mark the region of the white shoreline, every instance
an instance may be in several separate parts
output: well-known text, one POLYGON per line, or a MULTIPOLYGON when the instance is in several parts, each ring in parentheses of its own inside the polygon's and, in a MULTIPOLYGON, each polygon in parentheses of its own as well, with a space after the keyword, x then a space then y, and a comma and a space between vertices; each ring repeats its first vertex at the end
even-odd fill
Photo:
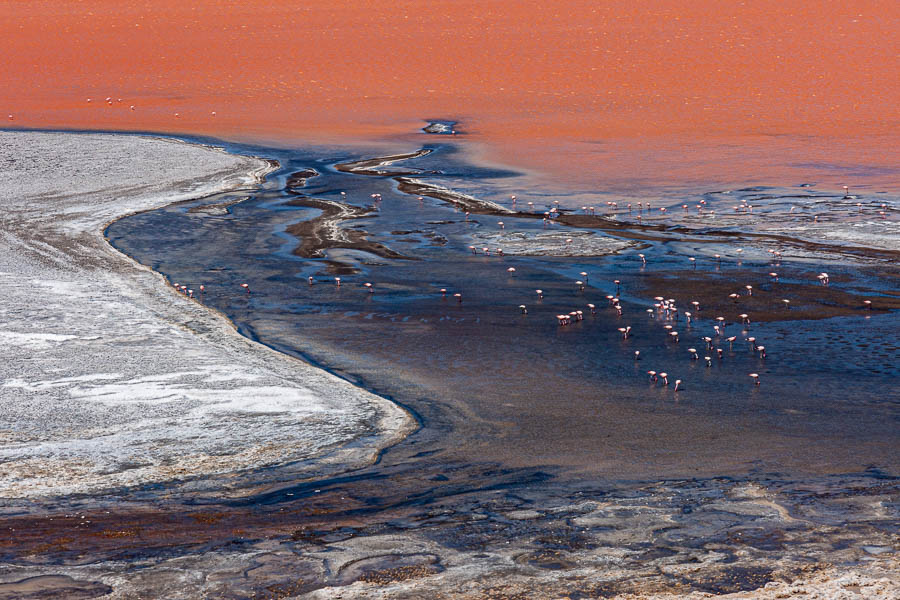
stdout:
POLYGON ((106 225, 123 216, 254 184, 273 168, 265 161, 177 140, 131 135, 0 131, 0 280, 4 294, 0 316, 0 497, 12 499, 102 492, 126 486, 165 483, 184 490, 210 489, 239 494, 246 480, 236 475, 241 471, 292 463, 291 479, 371 463, 379 449, 397 442, 414 426, 411 417, 398 406, 319 369, 240 336, 226 317, 173 291, 159 274, 115 250, 102 236, 106 225))

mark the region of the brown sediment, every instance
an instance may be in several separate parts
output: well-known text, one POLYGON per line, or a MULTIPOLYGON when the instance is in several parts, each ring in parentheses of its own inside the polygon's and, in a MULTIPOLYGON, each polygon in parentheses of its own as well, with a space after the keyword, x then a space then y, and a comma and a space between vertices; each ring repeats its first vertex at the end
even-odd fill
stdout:
POLYGON ((317 170, 310 168, 306 168, 291 174, 286 183, 286 188, 293 188, 304 187, 308 180, 319 175, 317 170))
POLYGON ((207 204, 191 207, 186 211, 190 214, 204 214, 214 216, 220 216, 228 214, 231 207, 249 199, 249 196, 244 196, 235 199, 220 203, 207 204))
POLYGON ((324 258, 324 250, 335 248, 361 250, 384 258, 399 259, 412 259, 379 243, 366 240, 366 231, 346 229, 341 226, 343 221, 362 218, 371 214, 373 209, 353 206, 330 200, 299 196, 286 204, 293 206, 307 207, 322 210, 321 214, 311 219, 288 226, 286 231, 300 239, 300 243, 293 253, 303 258, 324 258))
POLYGON ((432 153, 431 149, 424 148, 412 153, 401 154, 336 164, 335 167, 338 171, 362 175, 375 176, 391 176, 410 175, 418 173, 418 170, 403 169, 399 170, 379 170, 379 167, 383 167, 391 165, 396 162, 417 158, 432 153))
POLYGON ((639 290, 633 290, 649 298, 658 297, 675 298, 682 310, 691 311, 705 320, 721 316, 729 323, 741 323, 740 314, 747 314, 752 322, 766 322, 800 320, 814 320, 842 316, 879 314, 900 309, 900 297, 852 293, 845 290, 816 283, 802 284, 764 279, 755 274, 742 274, 738 280, 735 273, 713 273, 689 270, 664 273, 642 274, 638 280, 639 290), (688 302, 699 301, 701 311, 697 314, 688 302), (728 296, 733 293, 740 294, 736 301, 728 296), (864 300, 872 300, 871 309, 864 304, 864 300), (752 295, 748 295, 747 285, 753 286, 752 295))

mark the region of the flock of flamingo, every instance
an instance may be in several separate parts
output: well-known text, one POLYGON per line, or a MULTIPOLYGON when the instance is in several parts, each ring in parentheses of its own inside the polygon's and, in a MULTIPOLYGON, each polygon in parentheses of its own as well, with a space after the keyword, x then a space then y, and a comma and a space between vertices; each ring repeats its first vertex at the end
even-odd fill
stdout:
MULTIPOLYGON (((700 319, 700 302, 690 301, 691 310, 680 310, 674 298, 654 297, 653 307, 645 309, 649 317, 661 323, 668 343, 681 344, 681 333, 675 328, 683 317, 686 329, 697 335, 697 345, 705 348, 702 358, 707 367, 712 367, 714 358, 718 361, 724 358, 723 344, 727 342, 729 352, 733 351, 736 335, 726 336, 726 328, 731 325, 720 315, 713 319, 710 335, 702 336, 695 331, 693 322, 700 319)), ((748 335, 751 321, 747 313, 740 314, 742 331, 751 353, 761 361, 767 358, 766 347, 758 342, 756 338, 748 335)), ((674 381, 673 390, 677 392, 684 389, 683 379, 670 378, 668 373, 647 369, 646 373, 654 384, 661 382, 664 387, 669 385, 670 379, 674 381)), ((584 320, 586 311, 576 309, 564 314, 555 315, 558 326, 565 327, 584 320)), ((622 317, 624 310, 619 297, 621 280, 614 280, 616 293, 605 296, 608 307, 616 311, 617 317, 622 317)), ((480 249, 484 256, 504 257, 503 249, 478 248, 469 245, 469 250, 476 255, 480 249)), ((736 303, 744 292, 748 297, 753 295, 753 285, 744 285, 742 293, 734 292, 728 297, 736 303)), ((589 273, 582 271, 579 279, 574 282, 580 292, 585 293, 589 273)), ((633 328, 629 325, 616 328, 624 340, 629 339, 633 328)), ((194 290, 176 283, 173 287, 190 298, 194 298, 194 290)), ((688 347, 687 353, 690 360, 701 361, 701 356, 696 347, 688 347)), ((816 276, 820 284, 827 286, 829 282, 829 275, 823 272, 816 276)), ((760 373, 748 373, 753 385, 761 385, 760 373)), ((782 254, 777 250, 769 249, 777 267, 782 254)), ((361 285, 369 293, 375 293, 375 283, 366 282, 361 285)), ((598 306, 588 302, 585 307, 591 315, 597 314, 598 306)), ((545 292, 541 289, 535 289, 538 303, 543 300, 545 292)), ((555 204, 545 218, 549 220, 559 210, 555 204)), ((641 270, 647 265, 647 256, 640 252, 641 270)), ((451 294, 458 304, 464 300, 461 292, 451 294)), ((249 283, 239 283, 240 287, 249 295, 251 291, 249 283)), ((517 307, 523 316, 528 314, 527 305, 521 304, 517 307)), ((752 206, 743 203, 735 209, 752 211, 752 206)), ((516 274, 516 268, 511 266, 505 269, 511 278, 516 274)), ((635 362, 642 359, 640 350, 635 350, 633 355, 635 362)), ((778 282, 779 274, 773 271, 768 273, 774 282, 778 282)), ((334 286, 341 287, 342 277, 333 277, 334 286)), ((740 265, 743 249, 737 248, 735 252, 740 265)), ((307 279, 309 286, 315 285, 317 279, 310 275, 307 279)), ((790 309, 790 299, 782 299, 784 309, 790 309)), ((688 257, 689 262, 695 270, 697 262, 695 257, 688 257)), ((717 265, 721 262, 722 256, 716 253, 713 258, 717 265)), ((864 307, 872 309, 872 300, 864 300, 864 307)), ((651 210, 649 202, 645 206, 641 205, 638 211, 651 210)), ((440 288, 441 297, 447 297, 447 288, 440 288)), ((199 288, 201 303, 205 289, 202 284, 199 288)), ((702 199, 696 208, 701 212, 705 203, 702 199)), ((583 207, 584 210, 594 214, 594 207, 583 207)), ((506 224, 499 222, 498 226, 503 230, 506 224)), ((517 197, 511 196, 514 207, 517 197)), ((845 196, 850 196, 845 187, 845 196)), ((688 205, 682 205, 686 212, 688 205)))

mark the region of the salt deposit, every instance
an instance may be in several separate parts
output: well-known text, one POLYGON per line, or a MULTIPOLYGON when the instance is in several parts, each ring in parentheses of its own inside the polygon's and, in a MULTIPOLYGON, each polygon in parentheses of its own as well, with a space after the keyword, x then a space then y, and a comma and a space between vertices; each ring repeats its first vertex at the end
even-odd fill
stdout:
POLYGON ((239 491, 247 481, 235 474, 320 458, 304 464, 299 474, 355 466, 371 460, 378 449, 398 439, 412 422, 401 409, 340 379, 239 336, 225 319, 167 286, 162 277, 114 250, 103 238, 104 225, 121 216, 231 189, 252 189, 273 166, 265 161, 175 140, 138 136, 0 131, 0 283, 5 294, 0 310, 0 481, 0 498, 18 498, 100 492, 157 483, 239 491))

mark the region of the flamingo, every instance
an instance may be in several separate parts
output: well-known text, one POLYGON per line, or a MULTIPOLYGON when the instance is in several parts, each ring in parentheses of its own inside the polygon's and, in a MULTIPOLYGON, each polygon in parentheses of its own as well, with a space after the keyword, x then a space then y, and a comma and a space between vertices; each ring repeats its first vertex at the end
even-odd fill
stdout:
POLYGON ((760 386, 760 381, 759 374, 755 373, 752 373, 748 375, 754 380, 756 386, 760 386))
POLYGON ((250 288, 249 284, 245 283, 241 283, 240 286, 246 290, 247 294, 250 294, 250 288))
POLYGON ((682 380, 678 379, 676 379, 674 389, 675 392, 679 391, 679 387, 682 383, 682 380))
POLYGON ((519 308, 521 312, 521 314, 526 315, 528 311, 526 305, 519 305, 519 308))
POLYGON ((662 372, 658 374, 663 380, 664 381, 664 385, 667 386, 668 384, 667 372, 662 372))
POLYGON ((694 348, 689 348, 688 351, 691 355, 691 359, 694 360, 698 360, 699 356, 696 349, 694 348))
POLYGON ((336 286, 339 287, 341 286, 341 279, 340 277, 336 277, 334 278, 336 286))

